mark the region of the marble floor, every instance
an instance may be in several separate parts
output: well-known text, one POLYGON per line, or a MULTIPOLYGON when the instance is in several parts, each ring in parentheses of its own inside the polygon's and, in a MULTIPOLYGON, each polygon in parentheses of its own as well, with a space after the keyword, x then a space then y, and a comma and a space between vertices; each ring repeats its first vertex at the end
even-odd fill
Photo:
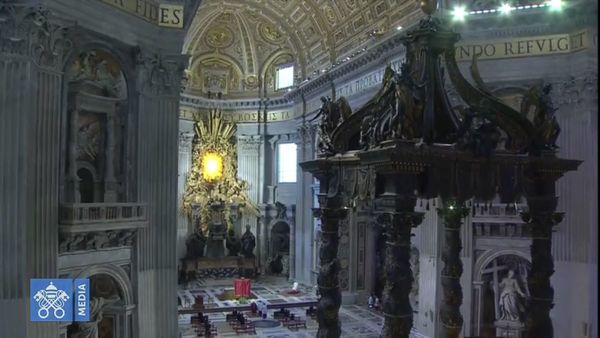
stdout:
MULTIPOLYGON (((318 326, 317 321, 306 317, 305 312, 306 308, 291 308, 290 311, 296 316, 306 320, 306 328, 293 331, 283 326, 271 328, 256 328, 256 334, 237 334, 227 323, 225 319, 226 312, 208 313, 209 318, 217 328, 218 337, 243 337, 278 338, 291 337, 296 338, 315 337, 318 326)), ((341 307, 339 316, 342 324, 342 337, 355 338, 379 337, 383 322, 381 313, 371 310, 365 305, 350 305, 341 307)), ((300 293, 295 295, 289 295, 287 291, 291 290, 291 284, 284 279, 263 277, 252 281, 252 293, 256 296, 256 300, 262 301, 268 304, 282 304, 317 300, 314 287, 302 285, 299 286, 300 293)), ((233 283, 231 279, 224 280, 207 280, 202 283, 193 282, 179 290, 180 298, 184 302, 190 296, 203 295, 205 300, 209 301, 204 305, 208 308, 220 308, 237 305, 237 301, 220 300, 217 296, 227 290, 233 289, 233 283)), ((181 337, 186 338, 194 337, 190 322, 191 315, 179 315, 179 322, 181 337)), ((278 309, 270 309, 267 318, 273 319, 273 313, 278 309)))

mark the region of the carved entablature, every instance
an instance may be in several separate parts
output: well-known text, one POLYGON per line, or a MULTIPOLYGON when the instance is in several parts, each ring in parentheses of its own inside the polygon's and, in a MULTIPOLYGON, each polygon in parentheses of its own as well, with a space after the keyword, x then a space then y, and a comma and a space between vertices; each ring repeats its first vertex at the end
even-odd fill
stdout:
POLYGON ((137 234, 137 229, 126 229, 122 230, 112 230, 93 232, 69 233, 61 233, 59 240, 59 252, 62 253, 67 252, 84 251, 97 250, 106 248, 123 247, 130 247, 134 245, 135 238, 137 234))
POLYGON ((578 77, 573 77, 565 81, 555 84, 557 97, 555 103, 557 108, 567 108, 571 110, 575 108, 590 108, 597 104, 598 94, 598 72, 578 77))
POLYGON ((154 53, 152 54, 144 52, 138 48, 136 51, 136 60, 138 67, 138 90, 149 94, 162 95, 179 95, 182 88, 182 79, 184 76, 184 71, 187 64, 187 56, 183 55, 172 55, 166 56, 154 53))
POLYGON ((256 152, 257 153, 261 145, 264 145, 264 137, 260 135, 241 135, 237 137, 237 143, 240 150, 240 154, 247 152, 256 152))
POLYGON ((59 69, 62 67, 65 56, 71 46, 71 42, 66 37, 68 25, 52 17, 51 13, 43 7, 31 7, 25 4, 21 4, 0 2, 0 52, 10 54, 31 57, 35 63, 41 66, 59 69))

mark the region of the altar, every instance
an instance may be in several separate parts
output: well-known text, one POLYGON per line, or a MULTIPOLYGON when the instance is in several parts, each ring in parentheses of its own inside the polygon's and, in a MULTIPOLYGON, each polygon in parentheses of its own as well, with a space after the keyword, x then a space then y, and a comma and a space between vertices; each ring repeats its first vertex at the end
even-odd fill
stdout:
POLYGON ((242 277, 234 280, 234 294, 236 298, 239 297, 248 297, 252 294, 250 293, 251 287, 251 281, 250 279, 246 279, 242 277))

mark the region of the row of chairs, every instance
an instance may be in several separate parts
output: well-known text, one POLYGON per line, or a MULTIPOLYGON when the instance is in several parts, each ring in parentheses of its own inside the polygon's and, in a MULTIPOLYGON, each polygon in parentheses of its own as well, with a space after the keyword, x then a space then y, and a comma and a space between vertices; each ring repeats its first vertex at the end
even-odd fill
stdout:
POLYGON ((231 327, 235 330, 237 334, 244 333, 256 334, 255 326, 253 322, 246 316, 241 312, 235 310, 230 314, 226 314, 226 320, 231 327))
POLYGON ((216 327, 208 318, 208 316, 204 316, 201 312, 199 315, 193 316, 191 318, 191 324, 197 334, 197 337, 216 337, 218 333, 216 327))

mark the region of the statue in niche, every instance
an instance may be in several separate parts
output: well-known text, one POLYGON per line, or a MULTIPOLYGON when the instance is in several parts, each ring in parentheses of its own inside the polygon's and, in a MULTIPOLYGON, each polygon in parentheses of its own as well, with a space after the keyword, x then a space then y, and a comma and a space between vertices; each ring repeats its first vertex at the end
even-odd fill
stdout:
POLYGON ((204 256, 204 250, 206 243, 206 238, 203 233, 202 228, 198 227, 195 232, 191 234, 187 240, 186 239, 187 253, 186 258, 191 259, 199 258, 204 256))
POLYGON ((109 298, 97 297, 92 298, 90 302, 90 322, 79 322, 78 325, 79 330, 69 337, 73 338, 98 338, 98 325, 102 320, 103 316, 102 315, 103 310, 109 306, 119 301, 121 299, 116 295, 109 298))
POLYGON ((226 241, 226 247, 228 250, 228 256, 238 256, 242 245, 241 241, 235 236, 235 233, 233 229, 229 229, 227 234, 226 241))
POLYGON ((283 203, 277 202, 275 204, 277 210, 276 219, 288 220, 287 212, 287 208, 283 203))
POLYGON ((117 97, 121 88, 119 81, 118 74, 120 70, 117 65, 108 60, 100 53, 93 50, 81 54, 75 62, 73 71, 72 72, 72 80, 77 81, 87 81, 92 82, 103 91, 102 95, 110 97, 117 97))
POLYGON ((534 105, 533 116, 533 125, 535 129, 535 146, 550 150, 554 150, 558 148, 556 142, 561 130, 555 116, 556 109, 550 96, 552 89, 552 84, 546 84, 542 86, 534 86, 528 91, 523 100, 521 106, 521 113, 528 115, 534 105))
POLYGON ((283 271, 283 267, 282 256, 278 254, 278 255, 269 262, 268 265, 271 272, 277 274, 281 274, 283 271))
POLYGON ((507 275, 499 284, 500 290, 500 294, 498 302, 499 308, 498 320, 519 321, 525 310, 520 298, 526 298, 526 296, 521 289, 517 281, 514 277, 514 270, 509 270, 507 275))
POLYGON ((242 255, 246 258, 254 258, 255 256, 253 252, 254 249, 256 245, 256 239, 255 237, 250 230, 250 225, 246 225, 246 231, 242 237, 241 239, 242 245, 241 251, 242 255))

